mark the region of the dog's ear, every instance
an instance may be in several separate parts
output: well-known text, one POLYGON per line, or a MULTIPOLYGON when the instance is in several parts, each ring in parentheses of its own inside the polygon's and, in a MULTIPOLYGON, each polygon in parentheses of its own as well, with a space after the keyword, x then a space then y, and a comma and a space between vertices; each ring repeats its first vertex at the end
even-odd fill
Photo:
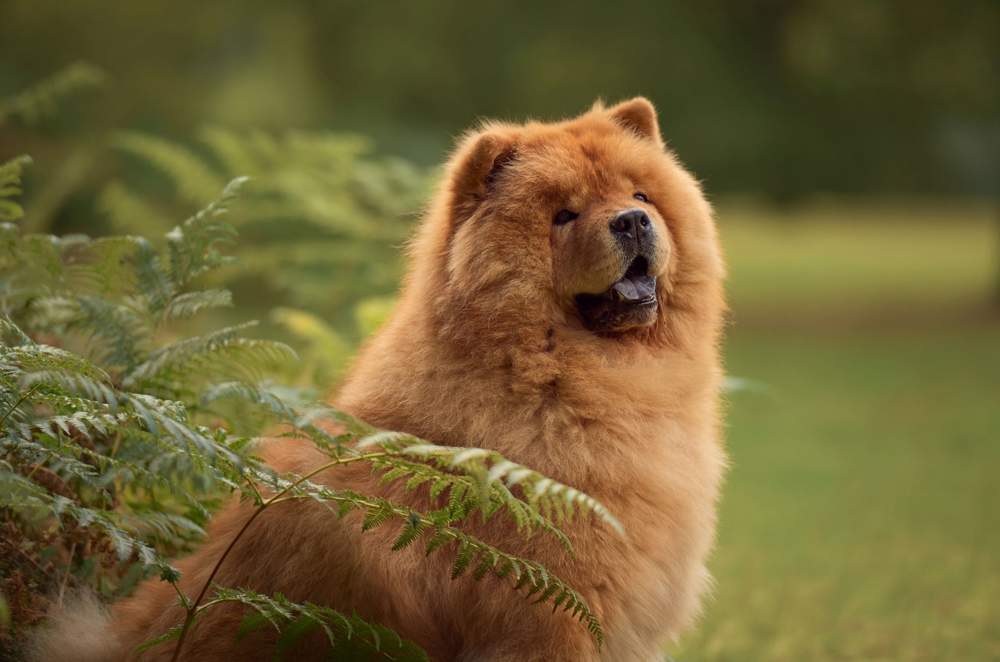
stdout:
POLYGON ((630 100, 619 103, 608 110, 609 115, 619 124, 644 138, 649 139, 662 146, 662 141, 656 111, 652 103, 644 97, 636 97, 630 100))
POLYGON ((470 215, 489 194, 503 170, 515 160, 517 153, 515 137, 511 131, 500 128, 488 128, 467 137, 457 151, 451 167, 450 178, 454 208, 457 218, 461 219, 470 215))

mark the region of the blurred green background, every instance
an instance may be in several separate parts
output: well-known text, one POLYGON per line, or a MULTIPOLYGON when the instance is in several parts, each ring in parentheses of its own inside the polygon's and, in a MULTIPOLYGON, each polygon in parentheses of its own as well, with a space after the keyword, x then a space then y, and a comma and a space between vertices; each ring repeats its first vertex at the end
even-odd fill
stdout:
POLYGON ((236 292, 235 316, 263 318, 261 334, 285 336, 301 349, 307 366, 294 377, 321 388, 335 382, 354 346, 385 316, 400 273, 399 252, 453 137, 480 117, 564 117, 586 109, 597 96, 611 101, 643 93, 658 105, 666 138, 701 179, 715 204, 730 266, 731 320, 725 354, 733 383, 727 418, 732 467, 722 507, 720 541, 711 565, 719 583, 700 626, 667 652, 677 660, 1000 660, 1000 383, 1000 84, 1000 4, 990 0, 957 3, 802 0, 611 3, 313 2, 35 2, 7 0, 0 5, 0 97, 7 98, 79 61, 31 104, 8 105, 0 130, 0 159, 26 152, 34 157, 24 200, 29 231, 161 234, 216 194, 230 175, 253 174, 256 191, 236 215, 243 235, 227 280, 236 292))

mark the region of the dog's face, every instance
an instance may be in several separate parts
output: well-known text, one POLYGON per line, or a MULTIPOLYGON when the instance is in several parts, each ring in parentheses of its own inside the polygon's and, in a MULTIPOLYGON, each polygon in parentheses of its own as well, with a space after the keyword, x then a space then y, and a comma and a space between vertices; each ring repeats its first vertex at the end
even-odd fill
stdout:
MULTIPOLYGON (((583 186, 552 197, 553 201, 564 200, 564 206, 553 213, 551 233, 553 292, 563 308, 576 313, 587 328, 595 332, 612 334, 635 328, 653 325, 658 317, 657 282, 666 272, 671 253, 670 232, 648 190, 652 189, 631 173, 606 167, 601 158, 592 161, 580 153, 573 165, 580 171, 591 171, 594 186, 583 186)), ((566 155, 566 161, 574 160, 572 155, 566 155)))
POLYGON ((547 315, 552 325, 565 324, 607 337, 633 336, 658 325, 664 314, 673 279, 683 270, 678 253, 684 236, 714 238, 709 210, 692 178, 663 147, 653 106, 641 97, 608 109, 597 108, 573 120, 553 124, 489 125, 469 138, 454 160, 449 175, 452 210, 447 262, 448 288, 461 288, 466 310, 484 312, 496 324, 513 315, 547 315))

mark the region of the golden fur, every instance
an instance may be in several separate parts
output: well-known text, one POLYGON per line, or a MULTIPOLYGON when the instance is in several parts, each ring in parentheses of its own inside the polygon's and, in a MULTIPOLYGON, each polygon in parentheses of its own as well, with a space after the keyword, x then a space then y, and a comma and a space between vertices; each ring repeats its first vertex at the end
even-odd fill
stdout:
MULTIPOLYGON (((533 606, 494 578, 450 580, 450 555, 441 552, 426 559, 420 545, 392 554, 393 525, 362 534, 355 515, 339 521, 316 503, 288 502, 269 510, 256 521, 223 565, 216 581, 329 605, 387 625, 425 647, 434 660, 653 660, 664 642, 692 623, 709 580, 703 563, 714 538, 716 500, 725 462, 719 439, 718 395, 721 376, 718 346, 723 308, 723 268, 711 212, 696 182, 662 144, 652 104, 640 97, 608 109, 598 106, 579 117, 558 123, 488 124, 462 139, 411 249, 411 266, 397 309, 382 330, 366 344, 334 404, 379 427, 401 430, 444 444, 485 446, 597 497, 625 524, 624 538, 597 522, 568 526, 576 559, 540 535, 525 543, 500 517, 476 526, 473 533, 512 552, 539 560, 580 592, 603 623, 607 641, 599 652, 585 629, 568 615, 533 606), (650 197, 646 208, 662 241, 649 261, 657 276, 658 311, 649 322, 603 334, 586 330, 573 307, 574 294, 604 291, 625 269, 607 231, 610 214, 636 204, 636 190, 650 197), (574 222, 554 227, 551 219, 562 207, 580 211, 574 222)), ((48 660, 124 659, 133 646, 183 620, 172 587, 154 579, 114 608, 103 645, 86 651, 54 633, 42 645, 48 660)), ((239 609, 208 610, 186 641, 184 660, 269 660, 266 633, 236 641, 239 609)), ((214 519, 206 544, 181 563, 183 591, 195 594, 224 547, 251 511, 235 503, 214 519)), ((413 502, 398 486, 379 486, 364 467, 353 465, 329 470, 314 480, 413 502)), ((306 472, 324 459, 305 444, 283 441, 270 444, 265 455, 279 469, 306 472)), ((147 652, 140 660, 169 660, 172 643, 147 652)), ((295 658, 321 659, 308 642, 295 658)))

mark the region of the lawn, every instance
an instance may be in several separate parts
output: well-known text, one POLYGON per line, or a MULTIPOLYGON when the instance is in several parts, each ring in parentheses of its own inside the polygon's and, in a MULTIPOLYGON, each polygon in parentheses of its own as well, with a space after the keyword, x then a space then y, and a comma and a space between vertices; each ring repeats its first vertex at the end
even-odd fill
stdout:
POLYGON ((987 213, 972 211, 906 222, 898 209, 879 222, 861 226, 853 215, 838 226, 832 213, 805 212, 800 222, 772 221, 753 213, 722 220, 731 265, 733 318, 726 349, 729 373, 762 382, 763 387, 730 395, 727 442, 733 462, 722 506, 719 545, 711 564, 718 586, 701 625, 669 652, 680 662, 703 660, 1000 660, 1000 377, 1000 319, 986 308, 995 267, 996 231, 987 213))
POLYGON ((729 291, 736 312, 743 316, 792 314, 832 322, 842 314, 850 317, 908 311, 931 312, 943 305, 954 307, 980 304, 991 287, 996 287, 996 256, 1000 241, 1000 211, 986 204, 901 201, 817 202, 778 212, 749 204, 719 205, 718 214, 730 268, 729 291))

